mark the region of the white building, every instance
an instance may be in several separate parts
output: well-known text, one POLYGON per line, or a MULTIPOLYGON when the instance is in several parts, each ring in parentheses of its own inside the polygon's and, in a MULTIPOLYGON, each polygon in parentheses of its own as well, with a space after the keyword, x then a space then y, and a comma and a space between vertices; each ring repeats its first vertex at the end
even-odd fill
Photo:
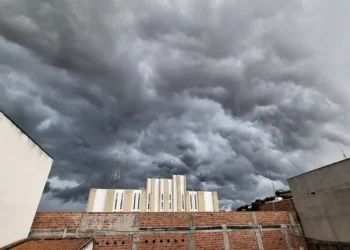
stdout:
POLYGON ((140 190, 124 189, 91 189, 90 192, 87 208, 87 212, 219 212, 218 199, 217 192, 205 191, 186 191, 186 176, 182 175, 173 175, 171 179, 148 178, 145 185, 145 188, 140 190))
POLYGON ((27 238, 33 220, 46 182, 52 165, 53 159, 12 121, 7 117, 4 113, 0 112, 0 204, 0 248, 11 243, 27 238))

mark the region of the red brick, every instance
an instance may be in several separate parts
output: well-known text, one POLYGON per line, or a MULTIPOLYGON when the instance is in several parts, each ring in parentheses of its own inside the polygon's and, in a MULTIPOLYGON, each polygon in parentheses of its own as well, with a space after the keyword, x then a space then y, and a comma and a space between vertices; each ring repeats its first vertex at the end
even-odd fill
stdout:
POLYGON ((143 250, 156 250, 167 249, 167 250, 188 249, 188 238, 187 234, 176 233, 168 233, 166 234, 144 234, 140 235, 140 240, 138 249, 143 250))
POLYGON ((202 233, 195 233, 195 249, 198 250, 224 250, 224 245, 223 234, 221 233, 204 232, 202 233))

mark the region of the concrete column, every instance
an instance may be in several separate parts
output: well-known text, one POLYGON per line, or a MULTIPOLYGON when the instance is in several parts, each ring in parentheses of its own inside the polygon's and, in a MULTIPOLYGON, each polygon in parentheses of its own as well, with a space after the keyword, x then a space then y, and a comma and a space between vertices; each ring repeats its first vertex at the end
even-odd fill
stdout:
POLYGON ((113 189, 108 189, 106 193, 106 198, 105 203, 104 212, 111 212, 113 211, 113 207, 115 202, 115 190, 113 189))
POLYGON ((219 212, 219 210, 218 197, 217 192, 213 192, 213 202, 214 212, 219 212))
POLYGON ((230 246, 228 236, 227 227, 226 225, 222 225, 223 230, 224 229, 223 233, 224 245, 224 249, 226 250, 230 250, 230 246))
MULTIPOLYGON (((262 238, 262 233, 261 226, 259 229, 255 229, 256 239, 258 243, 259 250, 263 250, 264 248, 262 238)), ((255 212, 252 213, 253 217, 253 227, 255 228, 259 227, 257 217, 255 212)))
POLYGON ((133 197, 134 199, 133 194, 133 190, 129 189, 125 190, 124 204, 123 211, 124 212, 132 212, 132 209, 133 197))
POLYGON ((204 192, 202 191, 198 191, 198 209, 199 207, 198 211, 201 212, 205 212, 205 205, 204 192))
POLYGON ((88 212, 92 212, 93 210, 94 201, 95 201, 96 190, 97 189, 94 188, 90 189, 89 195, 88 202, 86 210, 88 212))
POLYGON ((133 235, 132 236, 132 250, 138 250, 140 239, 140 235, 136 234, 135 234, 133 235))

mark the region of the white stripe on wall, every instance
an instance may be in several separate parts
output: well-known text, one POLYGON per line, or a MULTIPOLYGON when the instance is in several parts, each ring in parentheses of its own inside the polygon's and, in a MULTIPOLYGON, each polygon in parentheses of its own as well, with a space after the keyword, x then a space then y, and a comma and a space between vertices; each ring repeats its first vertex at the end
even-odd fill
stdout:
POLYGON ((151 204, 150 205, 151 199, 150 200, 151 190, 151 179, 149 178, 147 178, 147 198, 146 196, 147 202, 146 200, 147 207, 146 211, 149 212, 150 212, 150 208, 151 204))
POLYGON ((159 190, 160 192, 159 188, 160 184, 159 186, 159 179, 155 179, 155 205, 154 203, 155 207, 155 211, 154 209, 155 212, 159 212, 159 190))
POLYGON ((180 176, 180 186, 181 200, 180 198, 181 202, 181 211, 185 211, 186 204, 185 193, 185 185, 184 176, 180 176))
POLYGON ((172 179, 173 178, 172 184, 173 182, 173 205, 172 203, 173 211, 176 212, 177 212, 177 186, 176 175, 173 175, 172 179))
POLYGON ((168 210, 168 211, 172 211, 173 210, 172 205, 172 180, 168 180, 168 194, 170 196, 166 198, 169 203, 168 210))
POLYGON ((104 212, 105 203, 106 199, 107 190, 105 189, 97 189, 96 192, 92 211, 95 212, 104 212))
POLYGON ((163 212, 164 212, 164 179, 161 179, 160 182, 160 211, 163 212))
POLYGON ((214 211, 213 200, 212 192, 204 192, 204 197, 205 207, 205 211, 208 212, 212 212, 214 211))

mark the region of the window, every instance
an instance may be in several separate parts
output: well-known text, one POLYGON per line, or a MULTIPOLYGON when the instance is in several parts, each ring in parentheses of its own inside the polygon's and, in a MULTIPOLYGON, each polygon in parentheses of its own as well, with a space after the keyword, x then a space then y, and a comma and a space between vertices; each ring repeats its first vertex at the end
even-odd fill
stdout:
POLYGON ((195 210, 197 210, 197 196, 198 195, 194 194, 194 200, 195 206, 195 210))
POLYGON ((138 211, 140 208, 140 196, 141 194, 139 192, 138 197, 138 211))
POLYGON ((118 197, 118 193, 116 193, 115 207, 114 208, 116 211, 117 207, 118 197))
POLYGON ((185 208, 184 201, 184 194, 182 194, 182 210, 186 209, 185 208))
POLYGON ((190 208, 191 212, 193 209, 192 196, 192 194, 190 194, 190 208))
POLYGON ((123 198, 124 194, 122 192, 121 197, 120 210, 124 209, 123 208, 123 198))
POLYGON ((136 202, 136 193, 134 193, 134 199, 133 203, 134 201, 133 206, 133 210, 135 210, 136 202))
POLYGON ((163 210, 164 204, 164 194, 162 194, 161 197, 161 210, 163 210))
POLYGON ((150 210, 151 194, 148 194, 148 210, 150 210))
POLYGON ((173 209, 172 208, 172 204, 171 206, 172 202, 171 204, 172 198, 171 194, 169 194, 169 210, 173 209))

